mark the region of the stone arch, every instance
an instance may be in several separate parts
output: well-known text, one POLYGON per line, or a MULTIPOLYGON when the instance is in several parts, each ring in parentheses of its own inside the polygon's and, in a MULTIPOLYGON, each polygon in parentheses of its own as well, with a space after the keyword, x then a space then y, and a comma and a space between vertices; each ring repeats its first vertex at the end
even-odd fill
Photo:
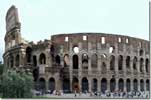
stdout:
POLYGON ((137 79, 134 79, 133 81, 133 85, 134 91, 137 91, 138 89, 138 83, 137 79))
POLYGON ((91 60, 91 65, 92 69, 98 68, 97 67, 97 59, 98 61, 97 54, 95 52, 93 55, 92 53, 91 60))
POLYGON ((111 55, 110 60, 110 70, 115 70, 115 56, 111 55))
POLYGON ((55 89, 55 79, 51 77, 49 80, 49 90, 53 92, 55 89))
POLYGON ((10 59, 10 67, 13 68, 14 64, 14 58, 11 54, 10 59))
POLYGON ((31 61, 32 49, 31 47, 27 47, 26 50, 26 57, 27 63, 31 63, 31 61))
POLYGON ((126 59, 126 68, 129 69, 130 67, 130 56, 127 56, 126 59))
POLYGON ((141 50, 140 48, 139 55, 142 56, 144 52, 142 49, 141 50))
POLYGON ((63 79, 63 85, 62 83, 63 87, 62 85, 63 89, 64 94, 65 93, 69 93, 70 91, 70 80, 68 78, 64 78, 66 79, 63 79))
POLYGON ((20 63, 20 58, 19 54, 17 55, 16 55, 15 59, 16 65, 14 66, 19 67, 20 63))
POLYGON ((78 92, 79 90, 79 82, 78 78, 74 77, 72 81, 72 88, 73 92, 76 91, 78 92))
POLYGON ((70 55, 66 54, 64 56, 64 67, 68 67, 69 65, 69 56, 70 55))
POLYGON ((135 56, 133 60, 133 69, 136 70, 137 70, 137 57, 135 56))
POLYGON ((88 69, 88 55, 84 53, 83 55, 82 53, 82 69, 88 69))
POLYGON ((116 83, 115 78, 112 78, 110 81, 110 91, 112 92, 116 91, 115 90, 116 83))
POLYGON ((39 59, 40 64, 46 64, 46 57, 44 53, 41 53, 39 59))
POLYGON ((143 91, 144 91, 144 80, 142 78, 140 81, 140 90, 143 91))
POLYGON ((127 79, 126 82, 126 86, 127 92, 130 92, 131 90, 131 86, 130 81, 131 83, 130 79, 127 79))
POLYGON ((118 84, 119 85, 118 88, 121 92, 122 91, 124 90, 124 80, 121 78, 120 77, 118 84))
POLYGON ((123 56, 121 55, 119 55, 118 64, 118 70, 123 70, 123 56))
POLYGON ((143 72, 143 68, 144 60, 142 57, 140 60, 140 72, 143 72))
POLYGON ((40 91, 43 91, 43 93, 46 89, 46 83, 45 79, 41 77, 40 79, 39 77, 39 85, 40 91))
POLYGON ((107 79, 106 78, 102 78, 101 83, 101 92, 104 93, 105 93, 105 92, 107 89, 107 79))
POLYGON ((145 61, 145 66, 146 72, 149 72, 149 61, 148 57, 145 61))
POLYGON ((92 91, 95 92, 97 91, 97 86, 98 86, 97 82, 98 82, 96 78, 95 77, 92 81, 92 83, 93 87, 92 85, 92 91))
POLYGON ((146 90, 149 91, 150 89, 150 80, 148 78, 146 81, 146 90))
POLYGON ((33 66, 37 66, 37 56, 35 55, 33 55, 33 66))
POLYGON ((34 80, 35 83, 38 79, 39 75, 39 68, 38 67, 33 69, 33 74, 32 72, 34 80))
POLYGON ((79 58, 78 60, 78 55, 73 55, 73 60, 72 58, 73 64, 73 69, 78 69, 78 68, 79 60, 78 62, 79 58))
POLYGON ((88 85, 89 87, 88 79, 86 77, 83 77, 82 80, 81 84, 82 82, 82 92, 85 92, 89 90, 89 89, 88 85))
POLYGON ((61 64, 61 60, 59 55, 56 55, 55 60, 56 64, 60 65, 61 64))

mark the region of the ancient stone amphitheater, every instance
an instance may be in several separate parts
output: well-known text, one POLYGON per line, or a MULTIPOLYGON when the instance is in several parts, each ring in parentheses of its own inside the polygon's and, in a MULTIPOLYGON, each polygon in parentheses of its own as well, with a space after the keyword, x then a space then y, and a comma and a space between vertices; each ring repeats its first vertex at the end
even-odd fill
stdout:
POLYGON ((149 41, 132 37, 120 35, 116 35, 103 33, 77 33, 52 35, 50 40, 39 41, 38 43, 30 42, 24 40, 21 36, 20 27, 21 25, 18 18, 18 13, 16 8, 13 5, 8 11, 6 17, 6 24, 5 47, 5 52, 3 56, 4 60, 5 67, 8 69, 21 70, 30 70, 33 74, 35 85, 35 89, 44 90, 62 90, 65 92, 72 92, 76 90, 77 92, 94 91, 100 91, 105 92, 105 90, 113 91, 117 90, 124 91, 140 90, 138 91, 149 91, 150 78, 149 71, 150 73, 149 58, 149 41))

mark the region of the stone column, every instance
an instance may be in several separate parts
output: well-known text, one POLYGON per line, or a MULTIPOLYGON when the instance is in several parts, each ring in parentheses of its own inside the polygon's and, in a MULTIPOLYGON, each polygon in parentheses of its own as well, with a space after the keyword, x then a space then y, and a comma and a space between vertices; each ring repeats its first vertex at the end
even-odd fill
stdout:
MULTIPOLYGON (((90 76, 91 72, 91 54, 87 55, 89 56, 88 63, 88 73, 90 76)), ((88 42, 88 51, 90 54, 91 48, 91 42, 88 42)))
POLYGON ((91 61, 90 56, 92 55, 89 55, 88 64, 88 74, 91 75, 92 70, 91 65, 91 61))
POLYGON ((144 78, 144 91, 148 90, 146 88, 146 82, 144 78))
POLYGON ((125 78, 126 75, 126 70, 127 72, 126 65, 126 58, 127 57, 123 56, 123 69, 124 73, 123 73, 125 78))
POLYGON ((57 78, 56 83, 56 90, 59 91, 61 90, 61 83, 60 79, 57 78))
POLYGON ((45 86, 46 84, 46 91, 49 90, 49 83, 48 85, 49 82, 50 81, 46 79, 45 83, 46 81, 45 86))
POLYGON ((107 79, 107 90, 110 91, 110 79, 107 79))
POLYGON ((71 75, 70 77, 70 89, 73 93, 72 86, 72 80, 73 80, 71 75))
POLYGON ((117 76, 118 74, 118 56, 115 56, 115 72, 117 76))
POLYGON ((119 90, 118 85, 118 80, 120 79, 116 78, 115 80, 116 84, 115 86, 115 90, 119 90))
POLYGON ((137 79, 138 85, 138 91, 140 91, 140 79, 137 79))
POLYGON ((133 84, 133 80, 131 78, 130 80, 130 91, 134 90, 133 84))
POLYGON ((130 66, 131 74, 133 77, 133 59, 135 58, 130 58, 130 66))
POLYGON ((97 87, 97 91, 100 92, 101 90, 101 82, 99 77, 98 79, 97 83, 98 81, 97 87))
POLYGON ((127 89, 126 84, 126 79, 124 79, 124 91, 128 90, 127 89))
POLYGON ((77 55, 79 56, 79 62, 78 67, 79 65, 78 72, 78 76, 81 76, 82 72, 82 55, 81 54, 77 55))
POLYGON ((92 92, 92 85, 91 78, 88 79, 89 87, 89 92, 92 92))
POLYGON ((82 91, 82 87, 81 78, 79 78, 79 88, 80 92, 79 90, 80 93, 82 91))

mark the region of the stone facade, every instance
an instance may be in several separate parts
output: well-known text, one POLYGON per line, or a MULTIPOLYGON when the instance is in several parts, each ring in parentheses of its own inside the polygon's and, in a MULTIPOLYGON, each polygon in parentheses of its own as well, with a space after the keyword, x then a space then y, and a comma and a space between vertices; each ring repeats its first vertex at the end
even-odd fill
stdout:
MULTIPOLYGON (((22 39, 20 31, 20 24, 18 19, 17 22, 10 30, 6 32, 5 39, 5 52, 3 56, 4 60, 5 68, 7 69, 11 68, 16 70, 29 69, 33 73, 35 84, 35 89, 50 90, 62 90, 65 92, 72 91, 83 91, 81 92, 90 91, 88 92, 95 91, 100 91, 104 92, 105 90, 116 91, 114 90, 126 91, 137 90, 144 91, 149 90, 150 79, 149 52, 149 41, 144 40, 127 36, 101 33, 80 33, 64 34, 52 35, 50 40, 40 41, 36 44, 32 42, 27 42, 22 39)), ((13 6, 9 10, 10 13, 13 8, 17 12, 16 8, 13 6)), ((6 14, 9 15, 9 13, 6 14)), ((7 15, 6 18, 7 21, 7 15)))

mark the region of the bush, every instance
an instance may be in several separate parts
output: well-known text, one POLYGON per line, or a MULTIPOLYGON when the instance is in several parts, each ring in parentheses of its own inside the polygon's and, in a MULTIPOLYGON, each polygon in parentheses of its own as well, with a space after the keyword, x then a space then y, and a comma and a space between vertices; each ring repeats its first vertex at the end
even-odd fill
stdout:
POLYGON ((32 91, 31 91, 33 87, 33 78, 31 74, 29 73, 21 72, 17 73, 17 72, 12 70, 10 71, 9 71, 3 74, 1 78, 1 88, 0 86, 1 90, 0 88, 1 91, 0 91, 2 94, 2 98, 31 98, 32 96, 32 91))

